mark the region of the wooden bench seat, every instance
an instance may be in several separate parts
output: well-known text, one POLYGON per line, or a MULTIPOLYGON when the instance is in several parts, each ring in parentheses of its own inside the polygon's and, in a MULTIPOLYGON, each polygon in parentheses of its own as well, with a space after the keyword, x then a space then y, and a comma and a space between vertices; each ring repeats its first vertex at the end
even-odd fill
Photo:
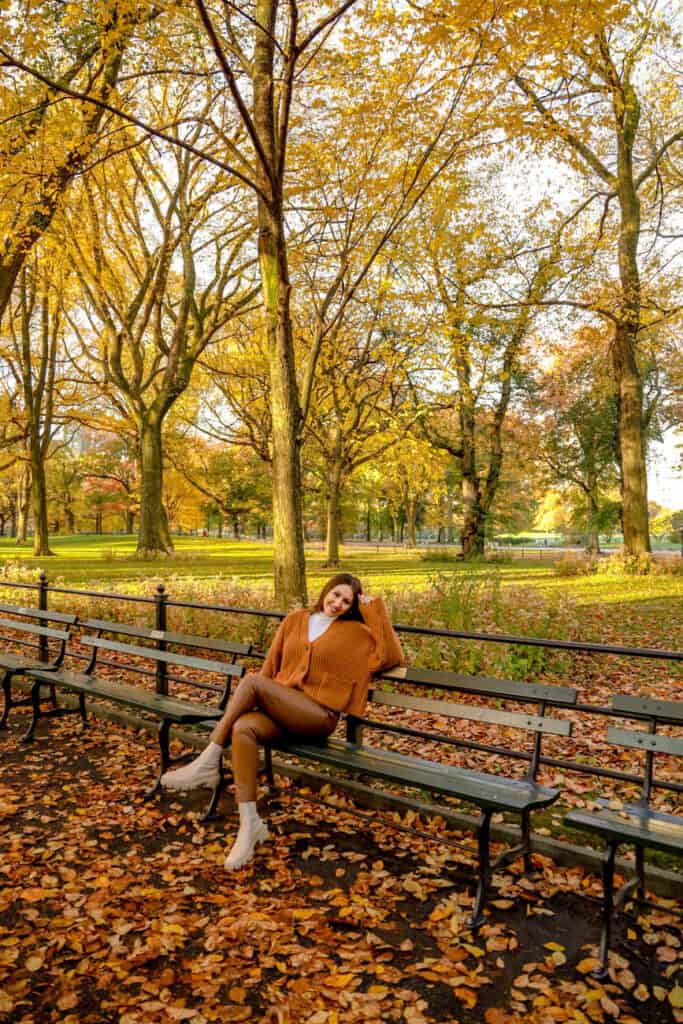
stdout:
POLYGON ((575 828, 593 832, 606 838, 618 837, 620 842, 629 843, 674 854, 683 854, 683 817, 653 810, 633 804, 625 804, 619 811, 606 809, 596 812, 578 810, 570 812, 564 820, 575 828))
MULTIPOLYGON (((321 744, 304 743, 286 738, 276 743, 274 748, 308 761, 315 761, 335 769, 429 791, 441 797, 456 798, 475 805, 480 811, 476 832, 478 847, 478 886, 470 926, 477 929, 485 920, 483 911, 488 898, 493 870, 522 856, 526 870, 530 870, 530 815, 533 810, 551 805, 559 797, 560 789, 539 784, 536 778, 540 761, 542 735, 570 736, 572 722, 547 716, 546 709, 549 702, 570 706, 576 702, 576 691, 570 688, 475 677, 420 669, 400 668, 384 674, 381 679, 385 687, 408 686, 412 689, 457 691, 476 699, 492 698, 497 703, 504 701, 535 705, 533 712, 510 711, 481 704, 468 704, 422 696, 377 686, 370 691, 366 716, 378 708, 412 711, 448 719, 458 719, 490 724, 506 731, 512 729, 534 733, 534 739, 528 771, 520 778, 462 767, 399 752, 390 748, 363 742, 363 734, 371 728, 374 733, 409 734, 443 743, 459 744, 457 738, 445 733, 427 733, 387 718, 347 717, 347 740, 332 738, 321 744), (492 814, 501 811, 519 814, 521 821, 521 844, 505 851, 493 864, 490 857, 490 826, 492 814)), ((266 769, 272 784, 273 774, 271 749, 266 750, 266 769)), ((433 813, 438 814, 441 805, 435 803, 433 813)))

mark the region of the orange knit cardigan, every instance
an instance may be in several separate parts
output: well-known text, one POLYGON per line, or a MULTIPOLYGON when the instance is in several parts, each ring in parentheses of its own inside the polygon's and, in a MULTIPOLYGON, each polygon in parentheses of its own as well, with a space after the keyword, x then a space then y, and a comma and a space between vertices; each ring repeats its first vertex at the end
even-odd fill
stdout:
POLYGON ((308 638, 309 609, 303 609, 290 613, 281 623, 262 668, 263 675, 284 685, 300 689, 321 705, 334 710, 359 715, 365 710, 372 675, 400 663, 403 657, 400 643, 392 628, 384 601, 378 598, 358 606, 364 621, 337 620, 317 639, 310 644, 308 638))

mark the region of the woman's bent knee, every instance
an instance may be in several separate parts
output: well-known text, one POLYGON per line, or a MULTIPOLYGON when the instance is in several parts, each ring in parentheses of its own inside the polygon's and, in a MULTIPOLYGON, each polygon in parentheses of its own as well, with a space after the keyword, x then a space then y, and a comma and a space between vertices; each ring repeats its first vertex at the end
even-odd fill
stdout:
POLYGON ((248 716, 242 716, 236 720, 232 729, 233 743, 237 740, 246 740, 254 743, 258 743, 258 734, 254 723, 249 721, 248 716))

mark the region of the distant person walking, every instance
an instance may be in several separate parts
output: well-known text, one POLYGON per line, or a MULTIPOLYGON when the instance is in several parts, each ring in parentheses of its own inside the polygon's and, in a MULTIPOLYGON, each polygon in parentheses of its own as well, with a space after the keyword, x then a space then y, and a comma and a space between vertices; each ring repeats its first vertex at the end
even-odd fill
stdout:
POLYGON ((213 731, 207 748, 190 764, 162 775, 162 786, 179 791, 218 785, 221 758, 227 742, 231 743, 232 765, 240 819, 238 835, 224 865, 227 870, 239 869, 252 859, 257 845, 269 836, 266 824, 257 813, 258 744, 271 743, 284 734, 309 739, 325 739, 335 730, 342 712, 360 715, 366 706, 371 675, 402 662, 401 646, 393 630, 383 600, 363 595, 360 580, 343 572, 328 580, 313 607, 291 612, 280 625, 260 673, 245 675, 230 700, 223 716, 213 731))

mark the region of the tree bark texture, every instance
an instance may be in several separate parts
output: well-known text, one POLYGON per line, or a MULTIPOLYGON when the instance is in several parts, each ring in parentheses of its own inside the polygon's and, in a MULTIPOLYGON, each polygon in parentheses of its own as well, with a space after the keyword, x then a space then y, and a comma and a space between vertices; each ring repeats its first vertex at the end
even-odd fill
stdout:
POLYGON ((137 553, 143 555, 155 556, 161 552, 170 553, 173 549, 169 543, 170 539, 163 506, 163 466, 161 425, 153 419, 146 419, 141 422, 139 454, 140 464, 140 500, 139 523, 137 553))
POLYGON ((271 388, 273 476, 274 587, 277 604, 286 607, 307 601, 302 513, 302 497, 300 455, 302 418, 296 377, 290 306, 291 285, 289 280, 285 228, 282 204, 283 166, 278 149, 278 134, 274 103, 274 38, 278 0, 257 0, 253 71, 254 127, 262 151, 258 163, 258 248, 271 388))

